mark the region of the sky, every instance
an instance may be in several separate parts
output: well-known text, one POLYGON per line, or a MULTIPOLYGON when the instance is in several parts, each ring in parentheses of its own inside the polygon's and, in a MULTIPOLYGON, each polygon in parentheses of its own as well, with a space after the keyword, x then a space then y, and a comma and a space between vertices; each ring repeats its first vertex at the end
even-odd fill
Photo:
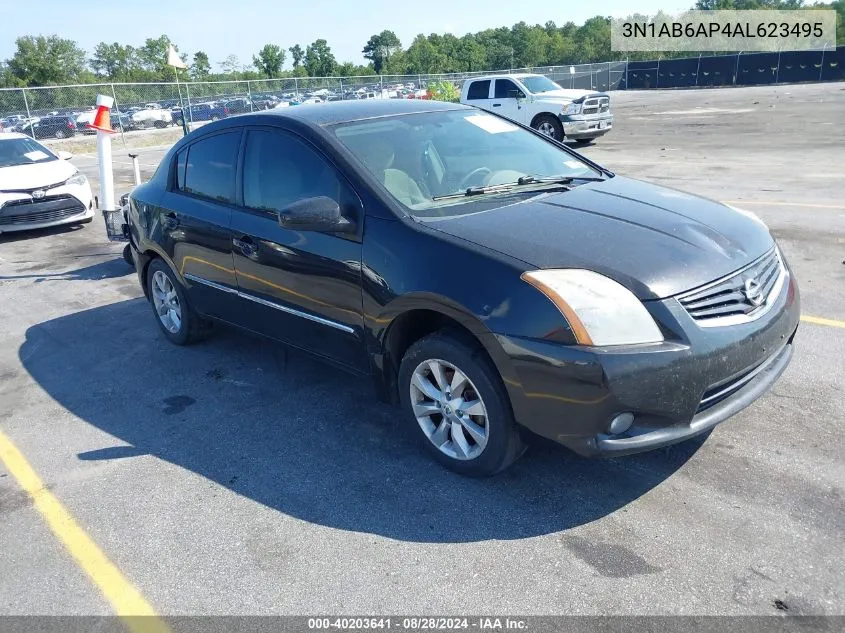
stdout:
MULTIPOLYGON (((406 48, 418 33, 452 33, 456 35, 517 23, 542 24, 553 19, 559 26, 570 20, 578 24, 595 15, 623 17, 633 13, 655 13, 660 9, 672 13, 689 8, 695 0, 592 0, 562 3, 544 0, 425 0, 414 2, 395 0, 314 0, 292 2, 288 0, 175 0, 134 0, 130 2, 105 2, 94 0, 68 4, 67 0, 38 0, 36 16, 30 11, 3 11, 0 26, 0 59, 8 59, 15 51, 14 39, 22 35, 54 34, 77 41, 89 54, 100 40, 140 46, 147 37, 169 36, 181 52, 191 55, 199 49, 207 52, 215 71, 220 70, 217 64, 231 54, 237 55, 243 65, 251 63, 252 56, 267 42, 286 48, 298 43, 303 47, 321 37, 327 40, 339 62, 364 63, 361 50, 371 35, 386 29, 394 31, 406 48)), ((284 67, 289 67, 291 62, 289 53, 284 67)))

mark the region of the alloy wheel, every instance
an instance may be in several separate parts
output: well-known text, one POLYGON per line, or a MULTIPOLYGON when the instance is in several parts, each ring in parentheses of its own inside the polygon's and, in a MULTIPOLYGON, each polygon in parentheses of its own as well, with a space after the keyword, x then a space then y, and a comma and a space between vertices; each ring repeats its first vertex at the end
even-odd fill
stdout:
POLYGON ((413 372, 410 383, 410 400, 414 415, 426 437, 446 456, 459 460, 469 460, 477 458, 484 450, 488 442, 489 428, 486 406, 476 388, 466 374, 453 364, 439 359, 429 359, 419 364, 413 372))
POLYGON ((177 292, 168 276, 161 269, 154 272, 152 280, 152 288, 153 300, 156 311, 162 324, 166 330, 174 334, 178 333, 181 327, 182 321, 182 311, 177 292))
POLYGON ((546 121, 540 123, 537 129, 539 132, 549 137, 554 138, 555 136, 555 131, 554 126, 550 123, 546 121))

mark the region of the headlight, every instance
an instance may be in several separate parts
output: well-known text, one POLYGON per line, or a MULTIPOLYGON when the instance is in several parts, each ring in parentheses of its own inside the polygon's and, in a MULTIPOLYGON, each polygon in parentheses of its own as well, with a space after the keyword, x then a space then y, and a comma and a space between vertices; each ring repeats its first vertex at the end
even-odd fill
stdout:
POLYGON ((67 185, 83 185, 88 182, 87 178, 84 174, 80 172, 76 172, 75 174, 68 179, 65 183, 67 185))
POLYGON ((562 109, 562 114, 567 115, 573 115, 581 113, 581 103, 571 103, 566 106, 562 109))
POLYGON ((743 209, 729 205, 724 205, 729 208, 757 222, 768 230, 768 227, 754 212, 743 209))
POLYGON ((539 290, 551 300, 567 320, 579 344, 601 346, 663 342, 664 338, 654 320, 637 297, 617 282, 595 272, 579 269, 561 269, 524 272, 521 278, 539 290))

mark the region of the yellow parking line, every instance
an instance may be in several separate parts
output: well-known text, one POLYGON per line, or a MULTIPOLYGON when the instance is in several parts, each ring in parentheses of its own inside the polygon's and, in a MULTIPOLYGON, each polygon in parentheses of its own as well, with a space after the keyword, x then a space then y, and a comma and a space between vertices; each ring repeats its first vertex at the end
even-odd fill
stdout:
POLYGON ((806 322, 814 324, 834 327, 841 328, 845 329, 845 321, 824 318, 804 315, 801 315, 800 320, 806 322))
POLYGON ((779 206, 798 207, 822 209, 841 210, 845 210, 845 205, 837 205, 817 204, 798 202, 774 201, 735 200, 724 200, 723 203, 742 206, 743 205, 756 205, 779 206))
POLYGON ((79 525, 56 497, 48 490, 22 454, 5 434, 0 430, 0 460, 32 500, 33 504, 62 544, 114 608, 116 615, 125 618, 126 625, 134 633, 169 633, 169 627, 157 617, 152 607, 79 525))

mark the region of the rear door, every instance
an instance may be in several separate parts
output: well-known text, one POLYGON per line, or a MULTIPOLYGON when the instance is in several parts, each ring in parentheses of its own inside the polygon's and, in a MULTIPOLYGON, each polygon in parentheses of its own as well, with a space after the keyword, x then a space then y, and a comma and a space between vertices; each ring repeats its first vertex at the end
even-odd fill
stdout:
POLYGON ((524 94, 517 84, 510 79, 504 78, 499 78, 495 80, 490 111, 523 124, 528 124, 527 117, 527 109, 521 106, 521 100, 516 97, 524 94))
POLYGON ((475 80, 471 82, 467 90, 466 101, 467 104, 487 110, 493 110, 491 95, 492 82, 489 78, 484 80, 475 80))
POLYGON ((189 300, 201 313, 237 323, 237 284, 234 270, 230 226, 233 210, 235 206, 237 161, 242 132, 239 128, 202 137, 184 148, 176 155, 172 169, 171 185, 162 198, 158 215, 152 220, 159 223, 160 228, 150 228, 151 235, 159 229, 161 237, 158 241, 170 257, 186 284, 189 300))
POLYGON ((235 267, 246 327, 361 371, 367 368, 363 331, 361 271, 362 204, 352 188, 327 157, 300 136, 279 129, 249 128, 245 135, 242 166, 243 207, 233 215, 232 224, 235 267), (336 234, 313 231, 298 231, 282 228, 278 222, 278 213, 300 199, 324 195, 337 201, 345 217, 358 225, 358 234, 336 234))

